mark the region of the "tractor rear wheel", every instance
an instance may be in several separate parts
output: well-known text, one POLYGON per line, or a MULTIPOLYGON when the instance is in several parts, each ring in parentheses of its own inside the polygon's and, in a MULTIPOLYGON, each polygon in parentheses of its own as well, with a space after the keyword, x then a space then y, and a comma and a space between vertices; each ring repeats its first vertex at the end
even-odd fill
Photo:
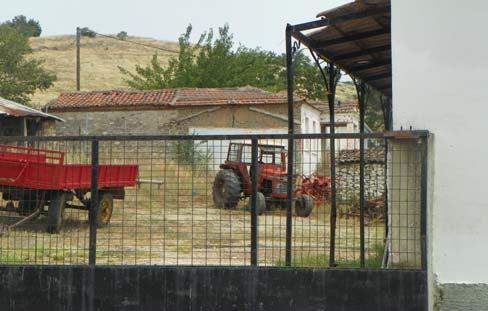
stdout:
MULTIPOLYGON (((262 215, 265 212, 266 208, 266 199, 263 193, 261 192, 257 192, 256 201, 257 209, 257 213, 258 215, 262 215)), ((247 209, 248 211, 252 211, 251 200, 251 198, 249 198, 247 209)))
POLYGON ((296 216, 301 217, 308 217, 311 213, 313 209, 313 199, 308 195, 302 195, 296 199, 295 206, 295 212, 296 216))
POLYGON ((48 213, 48 219, 47 232, 52 234, 55 233, 59 233, 64 221, 65 207, 68 200, 68 193, 60 191, 55 194, 54 193, 49 206, 48 213))
POLYGON ((237 205, 240 197, 241 191, 240 181, 237 175, 233 170, 227 169, 223 169, 218 172, 214 180, 213 189, 213 197, 214 203, 217 208, 227 208, 234 209, 237 205))

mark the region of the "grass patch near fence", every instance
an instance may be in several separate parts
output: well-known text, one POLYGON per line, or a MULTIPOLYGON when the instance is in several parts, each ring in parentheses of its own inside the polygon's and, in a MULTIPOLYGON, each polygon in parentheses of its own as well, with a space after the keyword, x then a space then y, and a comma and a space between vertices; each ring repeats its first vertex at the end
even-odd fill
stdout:
MULTIPOLYGON (((301 255, 295 254, 292 259, 291 267, 299 267, 322 268, 329 268, 329 258, 328 254, 322 253, 323 254, 311 255, 301 255)), ((371 253, 365 257, 365 268, 373 269, 378 268, 382 268, 382 264, 384 251, 384 245, 379 244, 375 244, 370 251, 371 253)), ((339 260, 335 262, 337 263, 337 268, 360 268, 360 260, 339 260)), ((283 267, 285 266, 285 262, 281 259, 276 262, 276 266, 283 267)))

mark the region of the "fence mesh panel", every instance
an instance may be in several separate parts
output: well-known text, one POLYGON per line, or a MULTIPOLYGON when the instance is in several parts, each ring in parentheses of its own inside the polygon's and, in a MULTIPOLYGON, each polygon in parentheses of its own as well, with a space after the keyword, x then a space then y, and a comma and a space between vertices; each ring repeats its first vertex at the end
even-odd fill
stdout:
POLYGON ((361 157, 359 147, 360 136, 335 137, 335 153, 331 154, 330 143, 331 135, 301 135, 294 143, 292 188, 293 198, 287 196, 288 137, 281 135, 238 137, 168 137, 64 139, 60 138, 2 142, 0 149, 0 264, 88 264, 90 250, 99 265, 232 265, 287 266, 287 249, 291 255, 291 267, 320 267, 359 268, 361 264, 361 232, 363 232, 365 268, 420 268, 422 248, 420 233, 421 214, 420 199, 424 144, 392 144, 377 136, 366 137, 364 155, 364 203, 361 210, 361 157), (98 143, 98 201, 91 197, 92 149, 93 140, 98 143), (252 209, 258 214, 256 247, 257 263, 252 262, 252 209), (257 140, 256 176, 253 176, 252 139, 257 140), (45 150, 62 152, 62 163, 47 157, 45 150), (255 205, 251 204, 253 178, 258 188, 255 205), (90 221, 96 225, 96 239, 91 250, 89 241, 95 238, 94 230, 90 231, 90 221), (31 218, 20 224, 11 226, 27 215, 31 218), (90 220, 88 209, 97 209, 90 220), (288 207, 291 207, 291 223, 288 218, 288 207), (336 173, 334 178, 331 172, 333 165, 336 173), (361 215, 365 223, 361 231, 361 215), (331 185, 335 179, 335 194, 331 185))

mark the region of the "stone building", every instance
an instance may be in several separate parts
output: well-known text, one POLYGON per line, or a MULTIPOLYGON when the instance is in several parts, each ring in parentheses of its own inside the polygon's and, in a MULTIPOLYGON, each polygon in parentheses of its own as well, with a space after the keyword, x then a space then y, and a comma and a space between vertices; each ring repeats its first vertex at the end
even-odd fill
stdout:
MULTIPOLYGON (((359 133, 359 109, 357 101, 346 101, 336 100, 335 105, 335 133, 359 133)), ((324 133, 330 133, 330 124, 328 103, 324 102, 311 102, 312 105, 321 111, 321 131, 324 133)), ((336 142, 336 150, 352 150, 359 149, 359 140, 343 139, 338 139, 336 142)), ((366 123, 365 125, 365 132, 372 132, 366 123)))
MULTIPOLYGON (((45 110, 67 120, 62 124, 51 124, 50 129, 54 135, 149 135, 174 134, 196 135, 241 134, 284 134, 288 132, 287 99, 286 94, 281 93, 275 94, 251 87, 241 87, 239 88, 183 88, 146 91, 118 90, 63 93, 45 106, 45 110)), ((295 103, 295 123, 296 133, 320 133, 320 110, 298 97, 295 103)), ((300 153, 301 159, 306 159, 302 172, 307 173, 314 172, 320 159, 320 144, 303 141, 297 149, 300 153)), ((214 158, 221 158, 227 151, 228 142, 223 142, 213 147, 214 158)), ((286 146, 287 140, 271 141, 265 140, 260 142, 286 146)))

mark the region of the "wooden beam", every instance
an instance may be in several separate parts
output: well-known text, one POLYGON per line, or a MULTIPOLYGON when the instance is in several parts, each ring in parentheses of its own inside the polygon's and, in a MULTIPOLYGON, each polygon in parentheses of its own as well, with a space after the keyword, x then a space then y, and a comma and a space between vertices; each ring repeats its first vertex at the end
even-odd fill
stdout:
POLYGON ((373 37, 381 35, 389 34, 390 33, 390 29, 382 29, 384 28, 376 30, 352 35, 324 41, 316 41, 315 45, 312 47, 320 49, 321 48, 325 48, 329 46, 334 45, 346 43, 353 41, 356 41, 373 37))
POLYGON ((208 113, 216 111, 222 108, 223 107, 214 107, 216 108, 212 108, 208 109, 198 112, 185 116, 179 119, 175 120, 176 123, 180 122, 196 117, 206 113, 208 113))
POLYGON ((364 70, 372 69, 384 66, 388 66, 391 65, 391 58, 389 58, 379 61, 362 64, 351 67, 350 68, 351 71, 356 72, 364 70))
POLYGON ((384 74, 380 74, 371 76, 367 76, 361 79, 365 82, 369 82, 377 80, 379 80, 391 77, 391 73, 382 73, 384 74))
POLYGON ((386 51, 391 50, 391 46, 389 43, 388 45, 380 46, 372 48, 365 49, 358 51, 342 54, 338 54, 340 55, 333 56, 333 60, 337 61, 344 60, 349 58, 353 58, 367 55, 386 51))
MULTIPOLYGON (((249 107, 249 110, 252 111, 256 112, 269 116, 285 121, 288 121, 288 117, 284 115, 275 113, 272 113, 263 109, 256 108, 252 107, 249 107)), ((295 124, 299 125, 301 124, 300 121, 299 121, 295 119, 294 122, 295 124)))

